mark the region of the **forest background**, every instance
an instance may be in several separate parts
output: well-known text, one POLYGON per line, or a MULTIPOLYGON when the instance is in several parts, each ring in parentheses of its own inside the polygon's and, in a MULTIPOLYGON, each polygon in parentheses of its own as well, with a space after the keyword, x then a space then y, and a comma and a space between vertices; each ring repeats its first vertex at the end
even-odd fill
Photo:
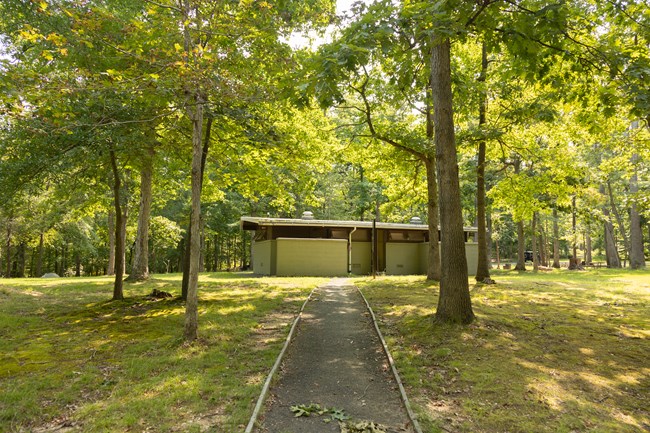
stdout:
POLYGON ((510 260, 524 267, 524 250, 534 250, 535 265, 558 266, 574 257, 586 264, 601 261, 609 267, 643 267, 650 248, 650 87, 650 10, 644 1, 495 1, 455 2, 380 1, 354 4, 346 14, 336 16, 333 1, 101 1, 7 1, 0 5, 2 48, 0 71, 0 228, 3 234, 0 273, 5 277, 117 274, 114 296, 120 298, 123 273, 138 281, 152 273, 246 269, 250 259, 250 236, 239 229, 239 216, 298 217, 308 209, 318 218, 405 222, 415 215, 437 226, 436 140, 431 58, 437 47, 448 40, 454 105, 453 117, 463 225, 478 226, 484 266, 510 260), (295 47, 295 35, 311 35, 318 40, 328 34, 327 43, 295 47), (190 261, 189 245, 196 245, 196 260, 190 261))

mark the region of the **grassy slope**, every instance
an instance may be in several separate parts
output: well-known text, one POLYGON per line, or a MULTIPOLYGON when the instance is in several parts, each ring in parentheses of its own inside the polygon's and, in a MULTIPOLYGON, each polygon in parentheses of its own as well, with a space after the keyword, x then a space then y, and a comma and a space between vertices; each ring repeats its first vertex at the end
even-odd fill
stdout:
POLYGON ((493 271, 497 285, 471 287, 474 310, 478 320, 466 328, 434 325, 432 319, 436 304, 438 287, 416 277, 387 277, 375 280, 365 279, 357 281, 380 318, 382 328, 426 432, 636 432, 650 430, 650 271, 629 272, 604 269, 584 272, 557 271, 537 274, 508 271, 493 271))
POLYGON ((105 432, 144 431, 160 432, 239 431, 247 421, 262 384, 279 351, 291 322, 310 290, 325 279, 254 278, 245 274, 206 274, 200 279, 200 343, 188 347, 182 343, 184 305, 176 299, 152 300, 145 297, 154 288, 179 294, 180 275, 158 276, 148 283, 125 285, 126 302, 111 302, 111 278, 0 280, 0 431, 51 431, 66 426, 62 431, 105 432))

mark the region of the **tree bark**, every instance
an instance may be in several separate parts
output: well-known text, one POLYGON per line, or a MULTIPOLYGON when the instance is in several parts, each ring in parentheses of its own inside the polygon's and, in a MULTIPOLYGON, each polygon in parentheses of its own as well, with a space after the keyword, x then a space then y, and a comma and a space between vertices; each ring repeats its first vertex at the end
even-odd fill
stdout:
POLYGON ((191 220, 189 236, 190 250, 190 257, 185 318, 185 326, 184 337, 186 341, 192 341, 198 339, 198 280, 200 245, 201 197, 201 174, 202 146, 203 100, 199 93, 195 97, 195 107, 190 109, 193 128, 193 153, 191 173, 191 220))
POLYGON ((615 202, 612 185, 608 179, 607 184, 607 188, 611 209, 616 219, 620 234, 623 239, 624 246, 626 254, 629 258, 630 244, 624 224, 615 202))
POLYGON ((557 208, 553 208, 553 267, 560 269, 559 238, 559 232, 558 215, 557 208))
POLYGON ((151 211, 152 195, 153 165, 153 161, 155 154, 154 147, 148 145, 142 158, 139 212, 138 217, 138 223, 133 264, 130 274, 126 281, 143 281, 149 278, 149 223, 151 211))
POLYGON ((533 271, 538 273, 539 267, 537 237, 537 212, 533 212, 532 221, 531 220, 532 242, 533 266, 533 271))
POLYGON ((108 212, 108 226, 109 248, 109 255, 106 273, 109 277, 115 275, 115 249, 116 245, 115 240, 116 240, 115 219, 115 214, 113 209, 108 212))
MULTIPOLYGON (((485 138, 481 138, 478 144, 477 179, 477 223, 478 263, 475 278, 479 282, 490 279, 488 251, 487 229, 486 222, 486 203, 485 180, 486 146, 487 144, 485 138)), ((479 93, 479 128, 483 128, 486 123, 487 103, 487 93, 485 88, 482 88, 479 93)), ((483 86, 486 80, 488 64, 486 43, 483 41, 482 48, 481 71, 478 80, 483 86)))
MULTIPOLYGON (((638 182, 636 170, 630 180, 630 192, 633 197, 632 197, 630 209, 630 251, 629 249, 630 267, 633 269, 640 269, 646 266, 645 261, 643 239, 643 234, 641 224, 641 219, 637 207, 634 195, 638 192, 638 182)), ((634 161, 638 158, 635 154, 632 161, 634 161)))
MULTIPOLYGON (((621 264, 614 236, 614 228, 610 218, 609 205, 603 205, 604 227, 605 248, 607 267, 610 268, 620 268, 621 264)), ((600 186, 600 193, 604 196, 606 196, 605 187, 602 183, 600 186)))
POLYGON ((81 257, 79 251, 75 252, 75 277, 81 277, 81 257))
POLYGON ((41 232, 39 238, 39 243, 37 255, 36 271, 34 276, 37 277, 41 277, 43 274, 42 270, 43 266, 44 240, 44 233, 41 232))
POLYGON ((436 42, 432 50, 431 63, 431 91, 434 108, 433 118, 435 129, 436 158, 438 170, 441 232, 441 249, 444 253, 441 258, 440 294, 435 318, 440 323, 471 323, 474 318, 469 290, 462 212, 453 116, 450 57, 450 42, 447 38, 436 42))
POLYGON ((524 222, 520 220, 517 224, 518 251, 517 263, 514 270, 522 271, 526 271, 525 258, 525 239, 524 222))
MULTIPOLYGON (((183 274, 181 292, 181 298, 186 301, 188 292, 190 263, 191 257, 190 250, 192 242, 192 233, 191 229, 192 223, 192 211, 189 220, 189 225, 187 233, 187 240, 185 252, 183 259, 183 274)), ((209 149, 211 130, 213 119, 212 117, 208 117, 206 127, 205 137, 201 151, 200 174, 200 190, 202 190, 203 175, 209 149)))
POLYGON ((111 149, 110 154, 113 176, 113 184, 114 206, 116 227, 115 234, 115 276, 113 292, 113 300, 124 300, 123 289, 124 257, 125 245, 125 238, 122 234, 122 228, 125 224, 123 210, 123 206, 121 202, 121 182, 115 152, 111 149))
POLYGON ((589 265, 593 262, 592 253, 592 242, 590 232, 590 228, 588 224, 585 234, 585 264, 589 265))
POLYGON ((11 278, 11 238, 12 234, 11 229, 11 220, 7 220, 6 241, 6 273, 5 278, 11 278))
POLYGON ((437 179, 435 165, 435 158, 426 158, 425 164, 427 175, 427 207, 428 227, 429 243, 428 250, 427 273, 427 280, 440 281, 441 275, 440 241, 439 236, 439 216, 437 184, 437 179))

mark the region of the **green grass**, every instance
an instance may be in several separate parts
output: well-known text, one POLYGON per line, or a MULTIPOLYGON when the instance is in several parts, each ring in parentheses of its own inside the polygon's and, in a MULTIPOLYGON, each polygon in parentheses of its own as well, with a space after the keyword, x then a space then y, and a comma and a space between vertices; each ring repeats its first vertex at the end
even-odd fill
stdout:
POLYGON ((506 271, 492 271, 497 285, 471 285, 472 301, 477 320, 469 326, 436 325, 432 320, 438 297, 438 286, 418 277, 390 277, 357 280, 378 315, 381 327, 420 419, 425 432, 546 432, 550 433, 591 432, 637 432, 650 431, 650 271, 623 271, 602 269, 577 272, 562 270, 541 273, 506 271))
POLYGON ((126 301, 111 301, 112 278, 13 279, 0 281, 0 432, 49 432, 68 425, 64 431, 85 432, 210 432, 241 431, 247 422, 264 380, 282 346, 290 324, 311 289, 327 279, 253 278, 251 274, 206 274, 201 276, 199 286, 200 342, 190 345, 183 344, 184 304, 177 299, 151 300, 145 296, 155 288, 179 295, 181 275, 158 275, 147 283, 125 285, 126 301))

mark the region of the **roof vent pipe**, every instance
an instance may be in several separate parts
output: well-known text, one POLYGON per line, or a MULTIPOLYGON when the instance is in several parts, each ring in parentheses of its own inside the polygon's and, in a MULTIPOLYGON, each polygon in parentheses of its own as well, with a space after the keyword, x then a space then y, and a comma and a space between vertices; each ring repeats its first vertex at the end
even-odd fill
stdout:
POLYGON ((423 223, 422 222, 421 218, 417 217, 412 217, 410 220, 410 224, 418 225, 423 223))
POLYGON ((305 220, 313 220, 314 218, 313 213, 310 211, 304 211, 302 215, 302 219, 305 220))

